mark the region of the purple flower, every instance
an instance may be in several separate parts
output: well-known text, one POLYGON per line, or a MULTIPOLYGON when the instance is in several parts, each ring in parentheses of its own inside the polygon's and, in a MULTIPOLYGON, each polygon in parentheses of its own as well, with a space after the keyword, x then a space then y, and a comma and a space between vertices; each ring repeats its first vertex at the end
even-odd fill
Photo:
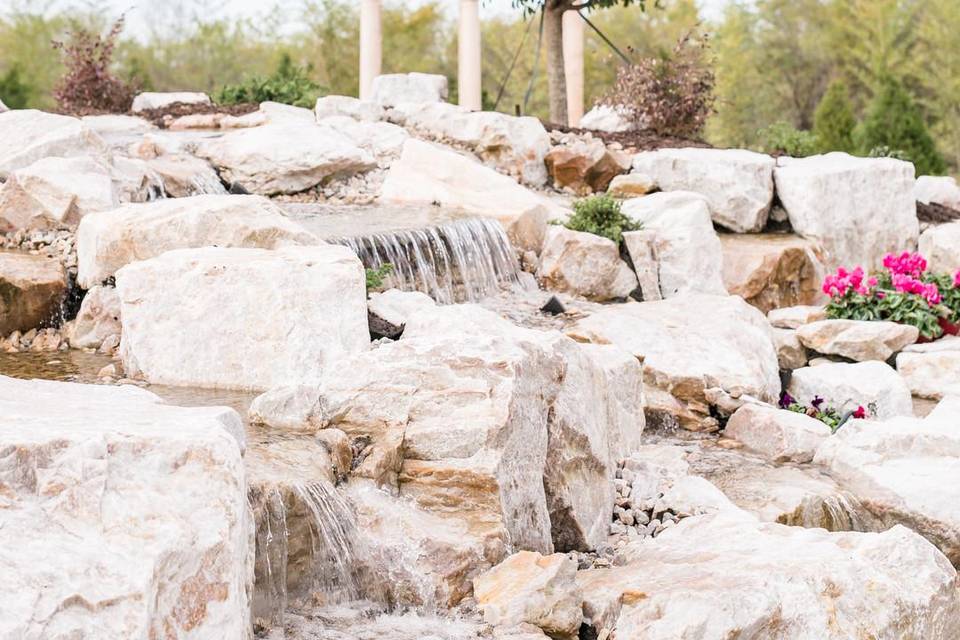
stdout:
POLYGON ((780 399, 779 404, 780 409, 786 409, 795 403, 795 399, 787 392, 783 392, 780 399))
POLYGON ((824 399, 819 396, 815 396, 811 403, 812 406, 819 411, 822 404, 823 404, 824 400, 824 399))

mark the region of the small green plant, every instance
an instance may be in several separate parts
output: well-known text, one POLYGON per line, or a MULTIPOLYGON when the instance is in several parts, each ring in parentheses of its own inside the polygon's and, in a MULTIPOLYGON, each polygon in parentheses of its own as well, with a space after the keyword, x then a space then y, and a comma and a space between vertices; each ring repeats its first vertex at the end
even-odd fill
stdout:
POLYGON ((268 77, 253 76, 241 83, 222 87, 216 97, 216 101, 222 105, 265 102, 269 101, 309 108, 313 106, 320 91, 320 86, 309 77, 311 67, 295 65, 289 55, 284 53, 276 71, 268 77))
POLYGON ((395 267, 390 263, 386 263, 378 268, 365 268, 366 282, 366 287, 367 291, 374 291, 382 288, 386 277, 393 273, 395 267))
POLYGON ((643 226, 622 213, 620 202, 609 195, 603 194, 585 198, 575 201, 573 205, 574 212, 567 221, 560 224, 571 230, 585 232, 607 238, 616 243, 621 242, 623 232, 640 230, 643 226))
POLYGON ((815 155, 819 149, 818 139, 813 133, 797 129, 789 123, 781 121, 773 124, 759 131, 765 149, 768 153, 781 152, 793 157, 804 157, 815 155))
POLYGON ((885 145, 880 145, 869 149, 867 156, 873 158, 892 158, 906 161, 910 160, 908 156, 903 150, 893 149, 885 145))
POLYGON ((9 109, 23 109, 28 105, 32 92, 32 88, 22 79, 22 68, 17 64, 13 64, 0 78, 0 102, 3 102, 9 109))

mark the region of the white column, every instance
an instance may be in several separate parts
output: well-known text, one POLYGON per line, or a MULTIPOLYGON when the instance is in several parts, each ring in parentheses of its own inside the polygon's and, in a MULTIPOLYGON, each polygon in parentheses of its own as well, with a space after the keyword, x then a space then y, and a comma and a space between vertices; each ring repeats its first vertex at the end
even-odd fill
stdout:
POLYGON ((363 100, 370 99, 373 80, 381 73, 382 55, 381 8, 381 0, 361 0, 360 19, 360 76, 359 97, 363 100))
POLYGON ((578 127, 584 112, 584 22, 576 11, 566 11, 563 16, 563 49, 567 96, 568 122, 570 127, 578 127))
POLYGON ((458 51, 458 92, 460 105, 474 111, 482 110, 481 31, 479 13, 479 0, 460 0, 458 51))

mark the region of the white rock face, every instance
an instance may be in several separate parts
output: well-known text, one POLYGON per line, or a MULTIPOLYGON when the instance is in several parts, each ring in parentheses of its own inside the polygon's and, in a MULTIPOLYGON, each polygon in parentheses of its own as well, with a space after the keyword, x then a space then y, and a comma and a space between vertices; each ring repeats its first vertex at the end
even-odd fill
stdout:
POLYGON ((604 301, 626 298, 638 285, 637 277, 627 264, 620 259, 618 246, 609 239, 589 233, 574 231, 552 224, 547 231, 537 276, 545 288, 572 294, 596 301, 604 301))
POLYGON ((400 154, 405 142, 409 137, 408 132, 402 127, 386 122, 373 122, 359 121, 346 116, 332 116, 318 122, 318 124, 333 128, 348 137, 356 145, 378 159, 386 157, 392 158, 400 154))
POLYGON ((743 150, 730 150, 690 148, 686 149, 665 149, 639 153, 634 157, 633 170, 651 176, 664 191, 694 191, 708 198, 712 218, 716 223, 738 233, 761 231, 765 227, 773 198, 773 170, 776 162, 770 156, 743 150))
POLYGON ((946 638, 960 633, 960 600, 956 594, 957 573, 943 555, 920 536, 901 526, 882 533, 837 533, 752 521, 736 513, 723 512, 713 515, 687 518, 655 539, 626 545, 623 566, 579 572, 577 578, 584 595, 584 614, 596 629, 611 629, 617 638, 696 638, 700 640, 723 640, 752 629, 757 638, 774 637, 784 640, 845 640, 851 637, 893 638, 946 638))
POLYGON ((806 349, 801 343, 797 335, 796 330, 776 328, 773 328, 773 336, 778 356, 779 365, 781 370, 793 370, 806 366, 808 361, 808 354, 806 349))
POLYGON ((773 327, 784 329, 796 329, 803 325, 814 322, 827 319, 824 307, 811 305, 799 305, 797 306, 788 307, 777 309, 771 309, 767 315, 768 319, 773 327))
POLYGON ((955 394, 960 394, 960 351, 945 351, 918 353, 902 353, 897 356, 897 370, 904 379, 913 395, 925 398, 938 399, 955 394))
POLYGON ((135 113, 153 109, 163 108, 178 103, 193 105, 202 105, 206 106, 212 104, 208 95, 201 92, 143 92, 135 96, 131 109, 135 113))
POLYGON ((577 562, 563 554, 544 556, 536 552, 521 551, 512 555, 497 566, 474 579, 474 592, 478 607, 483 612, 484 620, 491 625, 511 627, 525 623, 535 625, 548 634, 563 637, 573 637, 578 631, 582 621, 582 595, 576 580, 577 562))
POLYGON ((68 337, 71 347, 76 348, 99 348, 109 336, 120 336, 122 329, 120 318, 120 302, 115 288, 97 285, 90 288, 83 300, 77 316, 71 326, 71 330, 68 337))
POLYGON ((395 326, 404 326, 410 318, 418 313, 430 310, 437 305, 435 301, 426 294, 418 291, 403 291, 396 289, 390 289, 383 292, 371 294, 368 301, 368 310, 373 314, 395 326))
POLYGON ((167 199, 149 203, 131 204, 85 217, 77 231, 78 283, 86 289, 100 283, 128 263, 153 257, 173 249, 210 246, 263 248, 270 249, 287 244, 317 244, 315 238, 285 216, 279 207, 261 196, 205 195, 186 198, 167 199))
POLYGON ((656 302, 633 303, 604 308, 572 326, 566 333, 578 341, 617 345, 643 360, 648 421, 666 422, 693 430, 715 429, 717 422, 709 415, 711 404, 706 395, 708 389, 720 389, 734 397, 746 395, 771 403, 778 399, 780 388, 777 357, 769 324, 760 312, 739 298, 703 295, 689 295, 656 302))
POLYGON ((927 204, 934 203, 960 211, 960 186, 958 186, 955 178, 948 176, 920 176, 916 178, 915 189, 915 197, 917 201, 927 204))
POLYGON ((82 123, 90 128, 99 135, 105 138, 116 136, 142 134, 157 130, 155 125, 141 117, 111 114, 109 115, 97 115, 85 116, 81 118, 82 123))
POLYGON ((372 96, 371 101, 383 107, 390 107, 405 103, 415 103, 442 102, 446 100, 448 92, 446 76, 414 72, 403 74, 387 74, 376 77, 373 82, 371 89, 372 96))
POLYGON ((615 176, 611 181, 607 190, 608 195, 618 198, 622 198, 627 199, 647 195, 657 187, 656 183, 652 177, 639 173, 631 173, 615 176))
POLYGON ((233 434, 243 432, 238 414, 223 407, 183 408, 165 405, 154 395, 138 388, 82 385, 0 377, 0 474, 3 480, 3 524, 0 528, 0 568, 7 578, 0 587, 0 637, 29 639, 54 638, 251 638, 249 594, 253 576, 252 522, 247 504, 247 487, 240 447, 233 434))
POLYGON ((817 448, 831 433, 830 428, 820 421, 800 413, 757 405, 747 404, 736 411, 728 422, 724 432, 726 436, 736 439, 751 449, 776 462, 808 462, 812 460, 817 448))
POLYGON ((916 327, 885 321, 861 321, 836 319, 818 321, 801 326, 796 330, 799 340, 808 348, 825 355, 837 355, 859 362, 870 360, 885 361, 903 348, 916 342, 920 332, 916 327))
POLYGON ((836 152, 800 159, 781 158, 775 172, 777 192, 795 232, 818 243, 826 252, 826 265, 831 269, 843 264, 851 268, 859 264, 866 270, 882 268, 882 258, 889 252, 898 253, 915 245, 919 232, 913 188, 914 178, 912 163, 889 158, 856 158, 843 153, 836 152))
POLYGON ((208 194, 226 194, 227 192, 213 168, 208 162, 194 156, 183 154, 169 154, 146 160, 147 167, 161 178, 164 191, 168 197, 179 198, 208 194))
POLYGON ((296 432, 313 433, 322 428, 328 418, 325 405, 322 401, 315 385, 301 384, 296 385, 276 387, 255 398, 248 409, 248 418, 252 423, 267 425, 275 429, 296 432))
MULTIPOLYGON (((703 196, 692 192, 663 192, 629 200, 622 205, 622 213, 644 225, 644 232, 655 233, 654 254, 657 261, 661 295, 666 298, 692 293, 728 294, 723 282, 723 257, 720 241, 712 225, 708 203, 703 196)), ((636 252, 640 261, 640 248, 631 249, 633 232, 627 232, 624 237, 632 258, 636 252)))
POLYGON ((120 297, 123 334, 121 353, 126 373, 159 384, 259 390, 285 385, 317 383, 324 372, 343 356, 366 349, 369 343, 364 272, 359 259, 346 247, 326 245, 311 247, 286 247, 275 250, 212 248, 174 250, 150 259, 130 264, 117 272, 117 291, 120 297))
POLYGON ((877 360, 857 363, 830 363, 794 370, 788 389, 789 393, 803 405, 809 405, 816 396, 824 398, 826 406, 832 406, 841 412, 852 411, 861 406, 873 413, 877 419, 883 420, 895 416, 913 416, 911 393, 904 379, 886 363, 877 360))
POLYGON ((626 116, 623 112, 607 105, 596 105, 581 117, 579 126, 584 129, 589 129, 608 132, 620 132, 633 130, 635 126, 626 116))
POLYGON ((314 110, 316 120, 319 122, 326 118, 336 116, 347 116, 359 121, 376 122, 382 119, 384 109, 378 104, 371 101, 363 101, 353 97, 334 95, 327 95, 317 99, 314 110))
POLYGON ((365 171, 375 166, 375 160, 369 153, 360 148, 349 138, 331 127, 304 122, 283 122, 233 131, 218 137, 205 139, 198 144, 197 155, 211 161, 226 181, 237 183, 249 192, 264 195, 287 194, 300 192, 315 186, 332 175, 365 171))
POLYGON ((930 227, 921 234, 919 240, 919 251, 928 261, 928 268, 931 272, 955 274, 960 268, 960 221, 930 227))
POLYGON ((43 158, 54 157, 92 156, 105 161, 109 154, 106 143, 78 118, 47 113, 35 110, 12 110, 0 115, 0 140, 4 141, 0 153, 0 179, 7 179, 12 171, 26 167, 43 158))

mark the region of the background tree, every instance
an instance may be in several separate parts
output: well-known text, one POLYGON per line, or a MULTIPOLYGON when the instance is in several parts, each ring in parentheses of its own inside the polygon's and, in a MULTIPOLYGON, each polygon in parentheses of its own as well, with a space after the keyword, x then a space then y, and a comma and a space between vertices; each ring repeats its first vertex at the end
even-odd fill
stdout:
POLYGON ((20 64, 14 64, 2 75, 0 75, 0 102, 3 102, 9 109, 21 109, 27 107, 31 94, 31 88, 26 84, 22 78, 20 64))
POLYGON ((840 151, 851 153, 855 150, 853 136, 856 125, 856 121, 845 83, 836 79, 830 86, 817 107, 814 117, 814 133, 817 139, 818 146, 821 152, 840 151))

